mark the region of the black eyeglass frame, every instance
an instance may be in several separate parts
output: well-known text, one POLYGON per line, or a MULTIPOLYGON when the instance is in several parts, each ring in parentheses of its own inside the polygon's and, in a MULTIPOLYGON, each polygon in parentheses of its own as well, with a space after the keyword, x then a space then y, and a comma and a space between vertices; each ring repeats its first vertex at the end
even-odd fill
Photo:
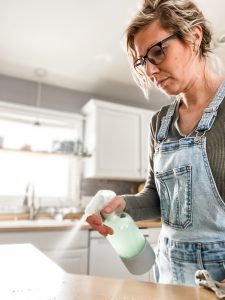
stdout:
POLYGON ((142 66, 146 64, 147 60, 153 64, 153 65, 157 65, 161 63, 156 63, 150 59, 149 60, 148 54, 151 49, 156 46, 159 46, 165 58, 165 54, 162 45, 169 40, 177 37, 178 35, 179 37, 179 32, 177 32, 169 36, 164 39, 153 45, 149 48, 148 49, 145 56, 139 58, 135 61, 134 66, 135 69, 140 66, 142 66))

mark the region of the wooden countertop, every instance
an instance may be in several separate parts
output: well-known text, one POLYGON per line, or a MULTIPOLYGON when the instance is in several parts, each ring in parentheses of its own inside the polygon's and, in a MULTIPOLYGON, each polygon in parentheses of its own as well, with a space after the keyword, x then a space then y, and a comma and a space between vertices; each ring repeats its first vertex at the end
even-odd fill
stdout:
POLYGON ((161 220, 159 219, 155 219, 157 220, 145 220, 137 221, 136 223, 139 227, 140 228, 157 228, 161 227, 161 220))
POLYGON ((64 283, 59 293, 59 298, 55 298, 58 300, 130 300, 214 300, 219 299, 214 294, 214 293, 205 289, 196 287, 196 288, 171 285, 164 285, 148 282, 144 282, 129 280, 116 279, 96 277, 76 275, 67 276, 64 279, 64 283))
POLYGON ((19 299, 46 300, 216 300, 217 298, 213 292, 198 287, 194 288, 171 285, 164 285, 147 282, 140 282, 132 280, 126 280, 109 278, 95 277, 83 275, 72 275, 66 273, 42 253, 33 246, 29 244, 21 245, 0 245, 0 276, 1 282, 0 299, 9 300, 19 299))

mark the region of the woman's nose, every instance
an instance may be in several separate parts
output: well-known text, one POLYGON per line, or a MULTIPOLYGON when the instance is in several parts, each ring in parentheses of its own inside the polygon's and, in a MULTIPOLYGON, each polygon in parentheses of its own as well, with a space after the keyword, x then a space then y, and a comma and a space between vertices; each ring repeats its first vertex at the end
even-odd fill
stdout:
POLYGON ((146 61, 146 67, 145 65, 146 71, 146 73, 149 78, 150 78, 154 77, 154 75, 159 73, 159 71, 160 71, 158 66, 153 64, 149 61, 146 61))

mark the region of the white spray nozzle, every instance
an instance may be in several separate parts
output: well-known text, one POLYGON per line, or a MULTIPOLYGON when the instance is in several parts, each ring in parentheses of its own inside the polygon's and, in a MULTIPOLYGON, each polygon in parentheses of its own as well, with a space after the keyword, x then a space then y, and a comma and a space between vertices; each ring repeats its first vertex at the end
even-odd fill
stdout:
POLYGON ((116 195, 113 191, 109 190, 99 190, 94 197, 90 201, 85 209, 85 214, 86 218, 91 215, 100 212, 116 195))

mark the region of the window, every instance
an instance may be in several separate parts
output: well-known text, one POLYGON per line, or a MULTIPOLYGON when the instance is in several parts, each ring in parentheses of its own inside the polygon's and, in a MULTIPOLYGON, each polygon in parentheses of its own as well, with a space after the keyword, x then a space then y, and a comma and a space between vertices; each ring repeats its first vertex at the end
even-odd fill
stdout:
POLYGON ((75 156, 68 153, 54 153, 56 144, 73 142, 82 140, 82 127, 83 117, 75 114, 57 112, 49 110, 39 110, 38 119, 35 113, 35 109, 19 105, 7 104, 0 101, 0 136, 3 142, 3 148, 0 152, 0 206, 9 208, 14 205, 22 205, 26 187, 29 183, 33 185, 35 189, 36 200, 43 206, 64 205, 75 205, 79 198, 80 162, 75 156), (38 120, 38 126, 34 123, 38 120))

